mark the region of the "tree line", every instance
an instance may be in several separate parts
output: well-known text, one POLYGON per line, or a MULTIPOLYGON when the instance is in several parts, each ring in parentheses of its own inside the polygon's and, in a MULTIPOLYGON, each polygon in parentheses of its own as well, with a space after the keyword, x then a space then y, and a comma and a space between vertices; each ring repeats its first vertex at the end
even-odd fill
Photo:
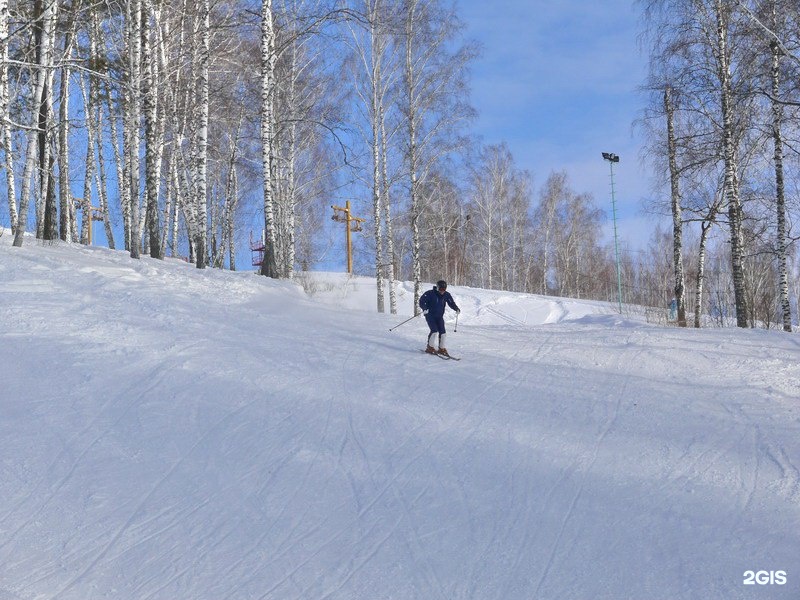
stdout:
MULTIPOLYGON (((368 224, 359 270, 376 276, 378 311, 397 311, 396 281, 413 280, 415 307, 423 282, 444 278, 456 284, 611 301, 617 294, 615 256, 603 237, 605 215, 590 194, 574 190, 565 172, 550 173, 537 189, 529 172, 519 168, 505 143, 481 144, 469 131, 475 113, 469 102, 469 67, 480 51, 465 35, 456 4, 433 0, 0 0, 0 154, 9 221, 17 247, 29 230, 40 239, 90 243, 92 221, 102 222, 108 246, 124 248, 133 257, 184 256, 198 267, 237 268, 237 250, 251 215, 259 214, 266 243, 260 274, 281 279, 314 267, 325 251, 319 240, 333 199, 358 197, 368 224)), ((641 124, 649 133, 648 155, 661 178, 649 209, 672 217, 672 236, 656 230, 651 247, 640 253, 623 247, 620 262, 626 303, 665 307, 674 293, 681 325, 691 313, 724 323, 731 317, 741 326, 778 322, 790 330, 797 293, 797 252, 791 224, 797 209, 798 8, 788 1, 700 0, 642 0, 651 65, 647 109, 641 124)))
MULTIPOLYGON (((650 73, 646 88, 650 93, 649 111, 644 120, 652 141, 649 151, 669 190, 669 202, 660 206, 672 217, 673 283, 679 323, 686 324, 687 290, 686 255, 682 237, 688 227, 697 238, 693 254, 693 305, 702 307, 706 301, 708 245, 717 230, 725 233, 714 252, 715 286, 716 318, 732 317, 740 327, 777 323, 788 332, 797 313, 797 231, 792 226, 792 216, 797 216, 798 130, 800 119, 800 5, 794 0, 641 0, 647 26, 645 40, 650 52, 650 73)), ((699 311, 695 309, 695 325, 699 327, 699 311)))

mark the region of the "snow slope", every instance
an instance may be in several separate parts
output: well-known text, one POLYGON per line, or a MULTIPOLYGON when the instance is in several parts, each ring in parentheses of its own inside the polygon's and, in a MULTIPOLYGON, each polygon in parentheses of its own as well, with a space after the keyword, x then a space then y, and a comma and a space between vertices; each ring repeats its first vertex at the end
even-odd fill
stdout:
POLYGON ((800 346, 797 336, 774 332, 659 328, 615 317, 604 305, 452 287, 463 312, 448 344, 460 363, 420 354, 427 329, 418 318, 390 333, 388 329, 411 314, 406 285, 399 315, 376 314, 371 280, 321 274, 311 297, 295 284, 270 281, 250 273, 201 272, 177 261, 130 260, 123 252, 30 241, 19 250, 0 237, 0 600, 121 598, 126 600, 353 599, 800 599, 800 346), (744 585, 747 570, 785 571, 786 583, 744 585))

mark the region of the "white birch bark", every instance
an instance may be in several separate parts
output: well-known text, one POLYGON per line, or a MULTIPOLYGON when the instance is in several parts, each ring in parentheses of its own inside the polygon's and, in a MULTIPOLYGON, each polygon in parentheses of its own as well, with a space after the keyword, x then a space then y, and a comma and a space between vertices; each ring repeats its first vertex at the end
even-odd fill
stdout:
MULTIPOLYGON (((100 96, 101 82, 96 81, 91 75, 87 77, 88 97, 85 101, 86 107, 88 136, 93 140, 95 147, 101 149, 107 147, 104 132, 104 111, 100 96)), ((108 247, 115 250, 114 234, 110 218, 108 196, 108 181, 105 165, 104 154, 101 150, 97 155, 97 169, 94 169, 100 210, 103 221, 108 247)), ((104 57, 100 50, 98 42, 101 38, 100 31, 99 16, 95 11, 91 16, 90 29, 88 37, 89 45, 89 54, 91 60, 101 61, 104 57)), ((121 162, 119 158, 119 149, 114 116, 109 113, 109 120, 112 132, 111 144, 115 153, 118 177, 121 173, 121 162)))
POLYGON ((175 188, 171 174, 172 164, 172 154, 167 157, 165 164, 164 172, 166 176, 164 200, 164 207, 162 215, 163 226, 161 230, 160 245, 160 254, 165 258, 168 242, 168 238, 171 227, 171 222, 173 211, 173 203, 175 196, 175 188))
MULTIPOLYGON (((548 279, 550 266, 549 261, 551 240, 550 241, 555 215, 557 197, 547 197, 544 213, 544 238, 541 293, 543 295, 547 295, 549 290, 548 279)), ((561 174, 559 181, 563 181, 565 175, 561 174)), ((555 189, 550 194, 556 194, 555 189)), ((556 175, 551 175, 551 178, 556 177, 556 175)))
POLYGON ((748 327, 748 316, 743 263, 743 240, 741 227, 742 211, 737 171, 738 165, 738 151, 734 134, 733 113, 733 94, 731 81, 730 50, 728 46, 728 33, 727 8, 722 0, 716 0, 718 70, 722 116, 723 153, 725 172, 725 193, 728 204, 728 214, 731 237, 731 259, 737 326, 744 328, 748 327))
MULTIPOLYGON (((780 97, 781 89, 781 59, 783 52, 781 45, 777 40, 772 40, 770 44, 772 55, 772 126, 773 160, 775 167, 775 210, 777 219, 778 283, 778 293, 780 298, 781 314, 784 331, 791 333, 792 329, 792 308, 789 302, 789 277, 786 244, 787 229, 786 220, 786 198, 785 175, 783 163, 783 106, 776 100, 780 97)), ((773 25, 777 31, 778 17, 776 4, 774 1, 771 8, 773 25)))
POLYGON ((387 262, 387 274, 391 314, 397 314, 397 298, 395 282, 394 255, 394 244, 391 212, 390 191, 390 186, 388 174, 388 144, 385 123, 385 113, 382 105, 379 117, 381 128, 381 156, 380 156, 382 172, 383 198, 386 230, 387 250, 386 258, 387 262))
MULTIPOLYGON (((177 256, 180 214, 183 213, 188 235, 190 257, 194 254, 196 223, 193 188, 188 178, 188 173, 196 162, 194 152, 195 144, 191 144, 192 153, 188 161, 183 152, 187 139, 186 120, 181 120, 179 114, 186 114, 180 110, 181 96, 179 92, 180 74, 178 69, 174 69, 168 85, 169 118, 172 135, 172 149, 170 157, 171 162, 169 176, 172 183, 173 198, 171 239, 169 244, 171 256, 177 256)), ((183 56, 185 52, 186 41, 185 26, 183 21, 186 17, 187 0, 183 0, 180 14, 182 19, 177 27, 178 46, 176 55, 183 56)), ((162 46, 160 56, 163 71, 166 71, 167 62, 166 49, 162 46)), ((186 95, 186 104, 190 104, 188 95, 186 95)))
POLYGON ((72 227, 71 218, 73 214, 71 190, 69 172, 70 129, 69 108, 71 70, 69 63, 73 45, 75 21, 76 16, 74 10, 69 17, 69 24, 65 36, 63 54, 66 62, 61 68, 61 76, 59 110, 59 196, 60 218, 60 235, 61 239, 68 242, 72 241, 72 227))
POLYGON ((273 17, 272 0, 262 0, 261 31, 261 136, 265 231, 265 254, 261 269, 261 274, 273 278, 279 277, 275 251, 276 239, 275 207, 273 194, 274 166, 274 135, 275 125, 274 104, 275 82, 275 35, 273 17))
POLYGON ((380 144, 381 130, 381 114, 382 60, 385 47, 384 34, 379 28, 380 0, 375 0, 370 6, 369 25, 370 47, 370 75, 371 97, 370 114, 372 137, 371 141, 372 159, 372 191, 375 251, 375 269, 377 296, 377 310, 380 314, 385 312, 385 307, 383 281, 384 264, 383 239, 381 219, 382 215, 382 197, 380 144))
POLYGON ((296 170, 297 148, 297 125, 294 121, 288 126, 289 146, 289 154, 287 164, 287 199, 288 203, 287 208, 288 213, 286 216, 286 250, 284 268, 284 278, 293 279, 296 251, 295 247, 296 241, 295 237, 297 212, 297 189, 296 170))
POLYGON ((92 186, 95 176, 95 153, 96 135, 94 120, 94 108, 91 90, 87 91, 86 86, 92 87, 91 76, 81 79, 82 83, 81 87, 87 116, 87 141, 84 173, 82 223, 80 242, 86 245, 89 243, 88 237, 91 217, 89 209, 87 207, 91 206, 91 196, 92 186), (85 79, 89 79, 88 83, 83 83, 85 79))
POLYGON ((16 232, 18 217, 16 201, 16 192, 13 149, 11 132, 9 108, 8 54, 9 22, 9 11, 8 0, 0 0, 0 145, 4 152, 4 163, 6 170, 7 188, 7 196, 11 229, 12 233, 16 232))
POLYGON ((161 143, 159 132, 157 93, 157 68, 152 47, 160 25, 157 14, 154 10, 151 0, 143 0, 143 19, 146 26, 142 40, 143 102, 145 130, 145 172, 146 224, 149 253, 151 257, 159 259, 163 257, 161 253, 161 234, 158 209, 159 202, 161 143))
POLYGON ((129 227, 130 257, 139 259, 141 244, 140 219, 140 112, 141 66, 141 33, 142 13, 141 0, 129 0, 127 20, 127 44, 126 53, 128 72, 128 77, 125 93, 126 100, 125 105, 123 141, 125 152, 127 170, 125 182, 129 189, 129 227))
POLYGON ((199 56, 199 71, 197 80, 199 97, 198 98, 197 162, 195 168, 196 179, 195 192, 195 200, 197 223, 195 234, 196 267, 201 269, 206 267, 208 251, 207 246, 207 179, 208 145, 209 93, 210 28, 210 7, 209 0, 201 0, 201 18, 199 56))
MULTIPOLYGON (((114 234, 110 218, 108 196, 108 181, 105 168, 105 161, 101 152, 98 156, 98 167, 96 173, 96 183, 99 201, 99 206, 103 221, 108 247, 110 249, 115 249, 115 245, 114 234)), ((96 107, 97 122, 96 129, 97 146, 100 148, 105 148, 105 144, 103 132, 103 127, 102 110, 100 109, 98 101, 96 97, 94 103, 96 107)), ((96 93, 96 89, 89 93, 96 93)))
POLYGON ((28 135, 26 158, 23 174, 18 221, 18 225, 15 235, 13 245, 17 247, 22 246, 27 225, 27 217, 31 195, 33 178, 36 167, 38 149, 40 110, 48 77, 48 69, 51 64, 52 47, 50 45, 55 24, 57 3, 53 2, 47 2, 42 15, 42 31, 38 64, 35 73, 35 86, 31 105, 37 108, 31 116, 31 128, 28 135))
MULTIPOLYGON (((116 173, 117 191, 123 218, 123 248, 130 249, 130 234, 129 221, 130 193, 129 183, 127 179, 127 157, 124 144, 125 133, 123 133, 123 147, 120 149, 120 138, 117 123, 118 115, 115 114, 111 100, 111 93, 108 85, 103 81, 102 86, 104 94, 110 133, 110 143, 114 156, 114 165, 116 173)), ((98 128, 102 135, 103 129, 101 125, 103 112, 103 108, 98 102, 98 128)), ((94 22, 95 39, 99 39, 99 25, 94 22)), ((106 232, 110 231, 110 226, 106 224, 106 232)), ((104 172, 102 159, 100 169, 104 172)), ((107 210, 104 221, 108 219, 107 210)), ((100 146, 105 148, 105 143, 100 146)), ((123 104, 125 96, 123 93, 123 104)))
MULTIPOLYGON (((792 332, 791 309, 789 297, 787 254, 787 236, 784 163, 783 158, 783 135, 782 131, 783 109, 779 103, 772 100, 772 133, 774 150, 773 157, 775 173, 777 225, 778 283, 783 329, 787 332, 792 332)), ((778 98, 780 93, 780 69, 781 49, 774 41, 771 45, 772 53, 772 92, 773 98, 778 98)), ((777 18, 773 3, 773 19, 777 18)))
POLYGON ((694 328, 701 328, 701 323, 704 291, 705 275, 705 265, 706 261, 708 236, 713 225, 714 213, 712 213, 708 220, 704 220, 701 224, 701 235, 699 245, 696 282, 695 301, 694 328))
POLYGON ((682 201, 679 183, 679 173, 677 163, 677 153, 674 126, 674 106, 671 87, 666 87, 664 94, 664 105, 667 121, 668 158, 671 184, 671 207, 673 223, 673 256, 674 294, 677 306, 677 321, 679 326, 686 327, 685 286, 682 252, 682 201))
POLYGON ((417 75, 413 52, 415 39, 416 15, 417 0, 410 0, 407 4, 407 12, 405 16, 405 84, 407 97, 408 160, 410 187, 410 214, 412 241, 412 279, 414 284, 413 301, 414 315, 419 314, 419 304, 421 280, 420 241, 420 219, 419 161, 417 142, 418 130, 417 75))
MULTIPOLYGON (((285 186, 283 216, 279 221, 283 226, 283 230, 279 268, 281 276, 289 279, 293 279, 295 256, 295 236, 297 201, 297 181, 296 164, 298 151, 297 118, 292 118, 288 124, 284 126, 286 133, 285 146, 285 186)), ((285 93, 288 113, 292 114, 294 107, 301 103, 298 97, 298 79, 301 75, 301 67, 298 62, 301 51, 297 34, 292 34, 291 44, 288 49, 289 55, 289 71, 285 93)))
POLYGON ((239 187, 236 169, 234 164, 231 170, 230 200, 226 217, 226 221, 229 259, 229 268, 232 272, 236 270, 236 264, 235 255, 236 251, 235 240, 235 221, 236 209, 238 202, 239 187))
MULTIPOLYGON (((178 170, 178 160, 174 154, 171 167, 171 174, 172 184, 174 191, 174 196, 172 221, 172 228, 170 244, 170 256, 177 256, 177 246, 179 231, 179 216, 184 207, 185 202, 181 202, 184 197, 181 192, 181 179, 178 170)), ((174 153, 178 152, 175 149, 174 153)), ((191 233, 189 237, 191 240, 191 233)))
POLYGON ((39 183, 37 236, 42 239, 51 240, 58 239, 58 211, 56 199, 56 183, 54 173, 55 164, 54 147, 54 131, 51 125, 55 121, 54 112, 54 96, 56 27, 58 23, 58 5, 54 9, 52 26, 48 28, 43 28, 43 36, 49 36, 46 46, 50 49, 50 56, 47 62, 45 89, 41 104, 39 127, 39 183))

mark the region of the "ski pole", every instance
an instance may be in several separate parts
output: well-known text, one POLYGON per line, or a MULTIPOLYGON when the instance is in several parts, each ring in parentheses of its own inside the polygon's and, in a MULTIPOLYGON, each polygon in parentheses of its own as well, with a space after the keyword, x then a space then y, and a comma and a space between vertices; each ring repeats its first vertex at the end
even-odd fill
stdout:
POLYGON ((454 332, 457 332, 458 319, 460 314, 460 311, 456 313, 456 319, 454 328, 454 332))
POLYGON ((416 314, 410 318, 397 325, 392 328, 389 329, 390 332, 404 324, 419 316, 421 313, 417 313, 419 314, 416 314))

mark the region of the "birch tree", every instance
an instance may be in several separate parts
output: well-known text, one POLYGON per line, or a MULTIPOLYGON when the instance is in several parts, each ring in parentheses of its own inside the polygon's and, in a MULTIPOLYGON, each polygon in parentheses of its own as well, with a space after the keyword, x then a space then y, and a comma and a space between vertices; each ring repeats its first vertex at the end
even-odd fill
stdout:
MULTIPOLYGON (((771 39, 769 45, 771 58, 770 69, 770 100, 772 116, 771 133, 773 144, 773 159, 775 178, 776 242, 779 298, 783 329, 787 332, 792 332, 792 320, 789 294, 787 244, 787 218, 785 182, 783 129, 784 125, 784 107, 780 100, 782 96, 781 63, 785 56, 785 48, 778 39, 771 39)), ((779 24, 778 1, 771 0, 769 10, 773 32, 785 29, 779 24)))
POLYGON ((158 107, 157 62, 154 56, 153 43, 161 26, 159 19, 159 11, 154 10, 152 0, 143 0, 143 20, 147 25, 142 37, 143 107, 145 130, 145 203, 148 244, 150 256, 154 258, 163 258, 161 251, 161 230, 159 220, 159 202, 161 143, 159 133, 160 125, 158 107))
POLYGON ((9 50, 9 22, 10 16, 8 0, 0 0, 0 146, 3 150, 6 179, 6 186, 8 206, 11 230, 14 234, 17 228, 18 216, 16 204, 16 193, 13 149, 11 131, 10 106, 10 96, 8 70, 9 50))
POLYGON ((746 295, 743 262, 742 208, 739 188, 738 165, 738 150, 736 136, 734 129, 734 98, 731 69, 730 26, 731 12, 730 7, 721 0, 714 0, 713 7, 716 20, 716 46, 713 50, 715 55, 720 98, 722 125, 722 148, 725 171, 725 191, 728 208, 728 217, 731 240, 731 262, 736 310, 737 327, 748 328, 746 295))
POLYGON ((411 273, 414 284, 413 302, 415 314, 419 312, 418 305, 421 279, 420 246, 421 187, 433 165, 460 144, 456 132, 473 114, 466 100, 467 95, 464 68, 476 54, 474 46, 466 44, 452 51, 459 33, 460 23, 455 13, 435 0, 404 0, 402 12, 404 24, 403 30, 404 72, 402 110, 406 123, 406 138, 405 149, 409 188, 409 215, 411 234, 411 273))
POLYGON ((468 210, 471 216, 472 231, 469 240, 470 258, 476 272, 476 283, 491 289, 523 290, 527 286, 529 258, 526 254, 526 248, 532 235, 532 224, 529 217, 532 193, 529 173, 516 167, 513 156, 505 144, 487 146, 482 149, 476 162, 471 167, 468 210))
MULTIPOLYGON (((59 184, 60 238, 68 242, 72 241, 72 234, 74 209, 72 202, 71 185, 69 167, 70 145, 70 126, 69 103, 71 89, 70 82, 72 70, 70 65, 76 31, 77 15, 77 8, 74 2, 65 9, 67 13, 67 22, 63 44, 59 100, 59 140, 58 144, 59 184)), ((89 226, 91 226, 91 210, 89 214, 89 226)), ((88 212, 84 210, 84 222, 88 212)))
POLYGON ((41 110, 42 104, 45 99, 45 90, 52 66, 52 46, 58 6, 57 2, 47 2, 40 14, 39 20, 41 24, 37 38, 37 60, 35 72, 35 85, 31 105, 36 108, 31 117, 31 122, 28 134, 27 148, 20 200, 18 223, 13 245, 17 247, 22 246, 27 226, 27 219, 30 201, 32 193, 33 178, 36 168, 41 130, 41 110))
POLYGON ((667 119, 667 134, 669 170, 670 174, 672 225, 674 286, 674 293, 677 306, 677 321, 679 326, 686 327, 685 283, 684 278, 682 233, 683 229, 681 195, 679 181, 680 175, 677 162, 677 147, 674 128, 674 116, 673 91, 668 85, 664 91, 664 109, 667 119))
POLYGON ((261 129, 260 133, 262 158, 263 199, 266 245, 264 259, 261 268, 261 274, 273 278, 279 278, 279 274, 275 251, 276 229, 273 189, 274 169, 274 140, 275 116, 274 112, 275 80, 275 66, 277 58, 275 50, 275 33, 272 0, 262 0, 261 23, 261 129))
MULTIPOLYGON (((789 301, 788 271, 787 264, 787 234, 783 152, 783 134, 782 130, 783 112, 782 106, 773 100, 772 105, 773 114, 772 129, 774 156, 775 176, 777 228, 777 252, 780 302, 782 315, 783 329, 788 332, 792 332, 791 309, 789 301)), ((772 92, 775 97, 780 96, 780 51, 776 43, 772 43, 772 92)))
POLYGON ((141 238, 139 221, 140 195, 140 97, 141 75, 141 44, 142 0, 129 0, 126 5, 126 78, 123 93, 123 144, 124 152, 123 183, 127 193, 123 193, 123 198, 127 205, 122 205, 127 234, 126 239, 131 258, 140 258, 141 238))
POLYGON ((540 192, 538 205, 534 214, 534 218, 537 230, 533 237, 540 242, 539 253, 541 274, 538 292, 543 295, 548 294, 550 289, 549 279, 552 266, 551 257, 553 253, 552 247, 556 236, 555 226, 556 222, 556 213, 560 197, 564 195, 567 187, 567 176, 565 172, 550 174, 540 192))
MULTIPOLYGON (((385 312, 384 277, 392 267, 392 255, 385 246, 384 240, 390 243, 391 211, 388 196, 390 185, 384 178, 388 177, 386 127, 385 122, 389 95, 395 80, 394 65, 391 52, 392 4, 382 0, 364 0, 357 10, 365 15, 363 28, 357 23, 350 23, 350 45, 353 52, 355 93, 363 107, 368 126, 364 141, 369 148, 371 163, 369 185, 371 191, 376 287, 377 312, 385 312)), ((393 277, 389 278, 389 290, 393 289, 393 277)))
POLYGON ((196 266, 201 269, 206 267, 208 254, 207 243, 207 182, 208 160, 208 127, 210 94, 209 85, 210 39, 210 5, 209 0, 201 0, 200 5, 199 60, 197 114, 196 162, 195 171, 196 179, 194 192, 198 223, 195 233, 196 266))
MULTIPOLYGON (((107 146, 104 134, 104 111, 100 91, 102 87, 102 82, 91 73, 84 77, 88 91, 84 87, 82 91, 87 115, 87 162, 88 160, 88 146, 93 148, 91 156, 94 157, 94 148, 97 148, 97 168, 91 167, 87 163, 87 179, 91 169, 96 175, 96 184, 98 192, 100 213, 103 221, 107 242, 109 249, 115 249, 115 240, 110 217, 110 208, 108 198, 108 183, 104 155, 104 150, 107 146)), ((101 52, 99 42, 103 39, 100 33, 100 19, 98 13, 94 10, 89 19, 89 31, 87 35, 89 42, 89 63, 95 65, 100 70, 99 75, 106 75, 107 68, 100 66, 108 63, 105 52, 101 52)), ((113 148, 115 154, 119 154, 114 116, 109 114, 108 121, 113 132, 109 143, 113 148)), ((107 97, 111 95, 106 92, 107 97)))
POLYGON ((749 69, 748 42, 733 0, 653 0, 646 3, 650 19, 660 36, 655 39, 654 48, 655 60, 662 62, 672 78, 680 80, 683 92, 689 87, 698 97, 698 102, 716 132, 712 138, 718 145, 714 152, 724 169, 724 189, 727 217, 730 234, 730 254, 737 326, 748 327, 747 313, 746 284, 743 264, 744 246, 742 225, 744 214, 740 189, 741 182, 740 145, 743 140, 752 100, 745 87, 753 77, 749 69))

